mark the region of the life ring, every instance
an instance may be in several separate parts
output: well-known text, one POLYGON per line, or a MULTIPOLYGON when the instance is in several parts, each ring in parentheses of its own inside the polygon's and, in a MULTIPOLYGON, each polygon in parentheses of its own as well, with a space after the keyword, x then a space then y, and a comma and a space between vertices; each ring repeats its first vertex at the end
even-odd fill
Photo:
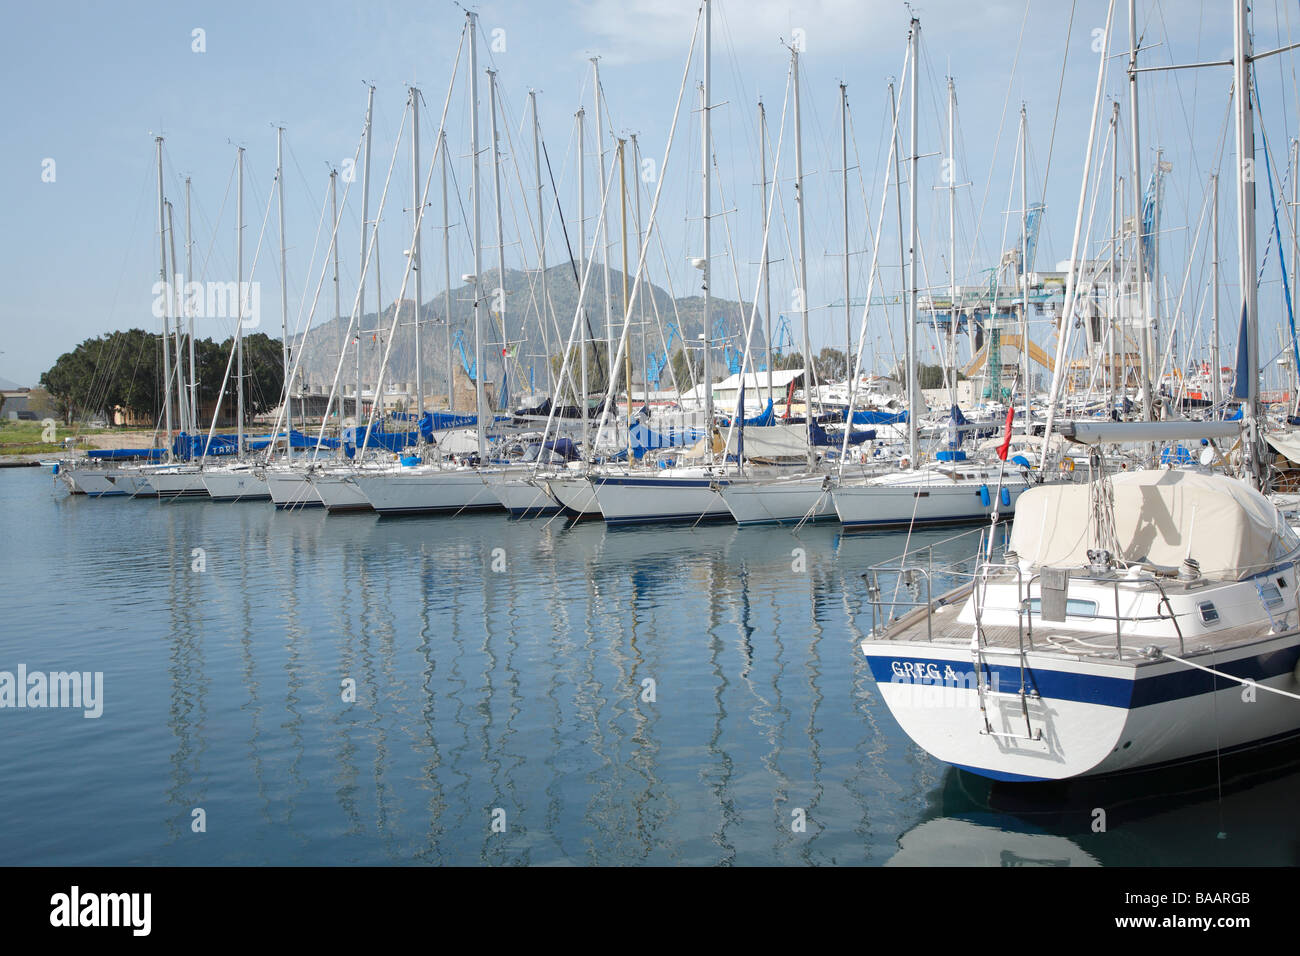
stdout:
POLYGON ((1075 463, 1073 459, 1067 458, 1060 461, 1060 470, 1066 472, 1072 472, 1075 468, 1075 463))

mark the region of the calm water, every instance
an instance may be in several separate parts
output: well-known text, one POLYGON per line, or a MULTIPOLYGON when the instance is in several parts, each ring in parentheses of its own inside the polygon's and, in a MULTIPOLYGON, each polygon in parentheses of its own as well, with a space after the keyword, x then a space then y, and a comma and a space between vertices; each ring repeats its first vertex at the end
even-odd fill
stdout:
MULTIPOLYGON (((941 864, 1079 864, 1297 863, 1300 826, 1293 808, 1300 756, 1292 751, 1226 767, 1221 801, 1212 764, 1126 783, 1030 789, 994 786, 935 762, 905 739, 883 706, 855 644, 871 625, 858 574, 903 550, 903 534, 841 536, 837 528, 620 530, 490 517, 402 519, 275 512, 270 504, 167 503, 68 498, 43 469, 1 470, 0 670, 104 672, 103 717, 89 720, 74 710, 0 710, 0 864, 941 864), (1106 832, 1092 832, 1097 807, 1107 810, 1106 832), (206 814, 206 833, 191 829, 196 807, 206 814), (193 571, 194 549, 203 549, 206 570, 193 571)), ((969 537, 937 549, 951 561, 974 550, 969 537)), ((945 531, 913 536, 912 545, 949 538, 945 531)))

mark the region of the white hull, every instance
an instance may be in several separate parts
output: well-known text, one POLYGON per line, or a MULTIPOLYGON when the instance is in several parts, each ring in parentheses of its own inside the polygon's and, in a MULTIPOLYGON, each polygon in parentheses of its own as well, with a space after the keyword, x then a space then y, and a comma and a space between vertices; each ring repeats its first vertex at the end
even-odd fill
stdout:
POLYGON ((703 476, 663 475, 658 476, 594 475, 591 480, 603 516, 607 524, 616 525, 692 522, 704 520, 733 520, 731 512, 717 489, 722 480, 703 476))
POLYGON ((831 494, 835 510, 846 530, 898 527, 983 521, 989 518, 996 503, 1000 516, 1007 517, 1014 513, 1016 500, 1029 486, 1019 474, 1004 474, 1001 485, 1006 497, 1000 501, 997 476, 953 479, 942 473, 919 471, 875 479, 859 484, 840 484, 831 494))
POLYGON ((183 470, 149 472, 145 474, 153 495, 161 499, 208 499, 209 495, 204 482, 204 475, 196 468, 187 468, 183 470))
POLYGON ((417 467, 379 475, 359 475, 353 480, 379 515, 426 514, 456 514, 472 511, 500 511, 502 506, 475 468, 438 469, 417 467))
MULTIPOLYGON (((1257 689, 1248 703, 1240 684, 1219 679, 1217 693, 1210 690, 1212 677, 1171 660, 1104 661, 1062 658, 1061 654, 1026 653, 1026 661, 1039 695, 1027 698, 1028 722, 1021 706, 1019 657, 1014 652, 995 662, 985 653, 990 682, 996 676, 998 694, 989 696, 988 719, 996 735, 984 732, 972 655, 953 646, 868 640, 861 643, 883 699, 905 733, 937 759, 994 779, 1020 781, 1050 780, 1144 769, 1266 744, 1300 734, 1300 708, 1295 700, 1257 689), (932 676, 917 681, 898 671, 909 663, 932 676)), ((1257 683, 1295 693, 1300 692, 1294 669, 1300 653, 1300 635, 1294 631, 1245 647, 1188 655, 1189 659, 1228 673, 1262 673, 1257 683)))
POLYGON ((257 473, 253 468, 240 469, 215 469, 204 472, 204 483, 211 498, 216 501, 236 501, 267 500, 271 497, 265 476, 257 473))
POLYGON ((531 469, 513 471, 503 470, 484 473, 484 479, 492 493, 512 517, 536 517, 553 515, 561 512, 561 507, 546 491, 540 482, 535 483, 531 476, 531 469))
POLYGON ((128 493, 123 487, 119 487, 116 482, 117 474, 106 470, 81 469, 74 472, 68 472, 70 488, 74 494, 84 494, 90 497, 122 496, 128 493))
POLYGON ((833 520, 837 517, 827 482, 828 476, 815 475, 776 479, 733 479, 721 489, 721 496, 738 524, 796 524, 803 521, 833 520))
POLYGON ((277 509, 291 509, 323 507, 323 501, 309 482, 304 471, 288 468, 265 471, 265 478, 268 492, 277 509))
POLYGON ((562 507, 566 513, 577 519, 600 518, 602 513, 591 483, 584 475, 578 474, 540 479, 547 491, 562 507))
POLYGON ((341 472, 339 473, 318 473, 312 475, 310 481, 317 494, 330 514, 371 512, 374 510, 369 500, 353 480, 353 472, 341 472))

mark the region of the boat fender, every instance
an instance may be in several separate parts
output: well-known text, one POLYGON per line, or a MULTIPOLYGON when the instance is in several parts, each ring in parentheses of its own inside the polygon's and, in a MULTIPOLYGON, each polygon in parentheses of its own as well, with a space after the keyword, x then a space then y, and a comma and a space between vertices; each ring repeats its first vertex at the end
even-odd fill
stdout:
POLYGON ((1002 507, 1009 507, 1011 504, 1011 498, 1009 488, 1003 487, 1000 492, 1000 499, 1002 507))
POLYGON ((57 476, 60 472, 60 468, 59 463, 55 462, 52 467, 52 474, 57 476))
POLYGON ((992 500, 990 490, 986 484, 980 486, 978 493, 981 500, 982 505, 986 507, 990 506, 992 500))
POLYGON ((1075 469, 1074 459, 1066 458, 1060 462, 1060 471, 1071 472, 1075 469))

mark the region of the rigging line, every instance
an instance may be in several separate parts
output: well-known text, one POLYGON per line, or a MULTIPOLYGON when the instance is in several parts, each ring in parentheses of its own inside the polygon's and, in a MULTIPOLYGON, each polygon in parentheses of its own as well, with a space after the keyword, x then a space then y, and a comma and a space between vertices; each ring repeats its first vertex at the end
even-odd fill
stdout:
MULTIPOLYGON (((1005 96, 997 133, 990 159, 989 171, 986 177, 986 184, 976 220, 977 225, 983 221, 990 189, 998 159, 998 152, 1005 125, 1007 111, 1022 49, 1031 0, 1026 0, 1025 9, 1005 96)), ((965 274, 971 274, 975 267, 975 250, 972 246, 965 274)))
POLYGON ((1069 54, 1073 23, 1077 6, 1077 0, 1072 0, 1065 44, 1065 52, 1062 59, 1061 70, 1051 132, 1049 139, 1049 148, 1046 161, 1040 196, 1040 202, 1045 208, 1048 181, 1050 173, 1055 137, 1060 114, 1060 108, 1066 70, 1069 54))

